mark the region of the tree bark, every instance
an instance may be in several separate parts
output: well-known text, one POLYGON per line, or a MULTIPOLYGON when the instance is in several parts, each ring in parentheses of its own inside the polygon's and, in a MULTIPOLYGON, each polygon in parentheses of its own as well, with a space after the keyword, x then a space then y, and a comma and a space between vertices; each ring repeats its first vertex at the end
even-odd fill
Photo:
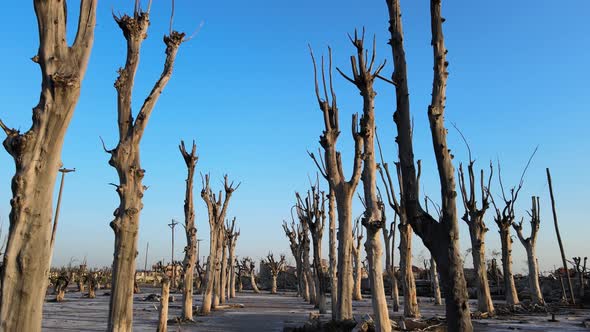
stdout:
POLYGON ((104 150, 111 155, 109 162, 117 171, 120 185, 115 185, 120 201, 119 207, 113 212, 115 219, 110 223, 115 235, 115 244, 111 295, 109 305, 108 331, 132 331, 133 313, 133 293, 135 272, 140 211, 143 207, 142 198, 146 189, 142 182, 145 171, 140 164, 140 143, 148 121, 158 99, 172 74, 173 66, 179 46, 183 42, 185 34, 174 31, 164 38, 166 49, 166 57, 162 74, 145 100, 135 120, 131 114, 132 94, 142 41, 146 38, 149 25, 149 14, 136 6, 133 17, 126 15, 114 18, 122 31, 127 43, 127 59, 124 67, 119 70, 119 76, 116 81, 118 117, 119 141, 114 150, 104 150))
POLYGON ((404 316, 409 317, 416 318, 420 317, 420 312, 417 300, 417 296, 415 279, 412 267, 412 228, 404 218, 400 218, 399 232, 400 230, 400 270, 402 281, 402 287, 404 299, 404 316))
POLYGON ((330 188, 330 191, 328 197, 328 208, 329 230, 329 260, 330 264, 329 266, 331 294, 331 314, 332 320, 336 320, 338 291, 337 290, 338 285, 337 266, 336 233, 336 226, 335 195, 334 190, 330 188))
POLYGON ((167 332, 168 310, 169 297, 170 281, 168 278, 164 278, 162 281, 161 304, 160 302, 159 313, 158 325, 157 332, 167 332))
POLYGON ((235 278, 235 260, 236 262, 235 254, 235 250, 238 238, 240 234, 239 230, 236 232, 234 231, 236 218, 235 217, 232 219, 231 226, 229 223, 226 227, 226 234, 228 246, 229 262, 229 269, 228 273, 229 277, 229 285, 228 298, 235 298, 235 287, 236 283, 235 278))
POLYGON ((442 305, 441 293, 438 274, 436 261, 431 256, 430 263, 430 272, 434 298, 434 304, 437 305, 442 305))
POLYGON ((363 236, 361 231, 358 226, 356 232, 359 232, 361 234, 354 234, 353 232, 353 237, 355 237, 357 242, 353 246, 352 250, 354 269, 354 277, 353 300, 359 301, 363 299, 362 296, 361 286, 362 278, 362 267, 361 256, 362 252, 361 247, 361 243, 363 236))
MULTIPOLYGON (((335 147, 340 131, 338 110, 335 93, 332 87, 331 58, 331 50, 329 50, 329 61, 330 73, 328 74, 331 98, 326 91, 325 101, 321 98, 318 80, 317 66, 312 52, 312 59, 314 67, 315 91, 319 107, 323 114, 325 129, 320 137, 320 144, 324 151, 325 168, 320 167, 314 155, 310 153, 310 155, 328 182, 330 189, 334 191, 338 218, 338 229, 337 236, 338 240, 337 293, 337 309, 335 315, 337 321, 348 320, 352 319, 352 297, 353 285, 351 256, 352 252, 352 199, 361 176, 362 162, 363 140, 359 132, 357 122, 357 116, 353 114, 352 125, 352 135, 355 141, 353 168, 353 173, 350 180, 346 180, 343 171, 341 156, 335 147)), ((328 91, 325 75, 322 75, 324 90, 328 91)), ((325 72, 322 66, 322 74, 325 72)))
POLYGON ((500 227, 500 234, 502 250, 502 258, 503 276, 505 297, 507 305, 514 305, 519 303, 519 301, 512 270, 512 241, 510 233, 510 224, 506 227, 500 227))
POLYGON ((395 69, 392 80, 396 88, 397 109, 394 114, 394 121, 397 127, 400 166, 402 175, 402 199, 408 221, 434 257, 438 265, 443 289, 445 293, 446 313, 449 331, 473 331, 470 315, 461 254, 458 242, 459 237, 457 217, 455 182, 451 155, 446 140, 446 130, 443 123, 446 92, 447 68, 446 53, 442 29, 441 0, 430 0, 432 42, 434 63, 434 73, 431 105, 428 110, 428 115, 441 188, 442 215, 439 222, 421 208, 419 198, 419 189, 414 162, 411 120, 402 24, 399 0, 386 0, 389 11, 391 39, 390 44, 392 48, 395 69))
POLYGON ((40 65, 42 79, 39 103, 33 108, 32 127, 22 135, 17 129, 11 129, 0 120, 0 126, 7 136, 2 144, 15 161, 15 174, 11 181, 12 195, 8 237, 0 276, 2 287, 0 302, 0 331, 40 331, 43 305, 50 266, 53 195, 57 173, 61 165, 61 152, 65 135, 80 95, 81 83, 84 78, 93 43, 97 0, 82 0, 80 6, 80 13, 75 40, 71 46, 67 45, 66 26, 67 10, 63 1, 52 0, 33 0, 38 25, 39 41, 38 54, 31 59, 40 65))
POLYGON ((196 164, 198 160, 196 153, 196 145, 193 141, 192 149, 189 154, 186 150, 184 142, 182 140, 179 149, 187 167, 187 175, 184 207, 185 221, 185 231, 187 242, 185 249, 185 256, 183 262, 183 268, 184 272, 183 279, 183 303, 181 317, 186 320, 193 320, 193 279, 196 261, 197 234, 197 230, 195 226, 195 217, 193 191, 194 175, 196 164))

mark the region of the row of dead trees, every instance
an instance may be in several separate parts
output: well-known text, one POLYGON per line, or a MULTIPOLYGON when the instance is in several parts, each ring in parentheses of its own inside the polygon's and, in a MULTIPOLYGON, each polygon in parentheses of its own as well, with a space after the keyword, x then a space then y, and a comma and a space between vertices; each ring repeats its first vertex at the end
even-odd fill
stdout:
MULTIPOLYGON (((531 232, 528 237, 523 234, 523 219, 516 221, 515 207, 531 157, 517 185, 505 192, 498 164, 498 177, 502 201, 496 201, 490 192, 492 166, 486 178, 482 169, 477 180, 470 151, 466 175, 461 164, 457 175, 452 162, 453 156, 447 144, 447 131, 444 121, 448 61, 442 26, 441 0, 430 0, 431 25, 434 66, 431 103, 427 112, 441 190, 440 207, 436 206, 436 216, 428 212, 428 199, 421 205, 420 186, 421 164, 414 159, 413 136, 400 4, 400 0, 386 0, 389 16, 390 44, 394 61, 394 71, 390 79, 381 75, 386 62, 377 65, 374 39, 371 52, 365 49, 364 30, 360 38, 356 31, 350 38, 356 52, 350 59, 352 70, 351 76, 336 68, 342 77, 356 87, 362 98, 362 116, 352 115, 352 136, 354 140, 352 175, 347 179, 343 171, 341 152, 337 148, 337 141, 341 133, 339 111, 333 86, 331 49, 328 49, 327 70, 324 57, 321 58, 320 71, 312 51, 316 98, 322 114, 324 129, 319 141, 322 151, 310 155, 327 184, 326 192, 320 190, 319 181, 304 195, 297 193, 295 206, 298 222, 282 223, 296 263, 300 294, 318 307, 321 314, 326 312, 326 279, 331 282, 333 321, 352 320, 352 300, 360 298, 360 243, 364 237, 375 326, 376 331, 391 331, 391 326, 384 288, 383 271, 391 276, 394 311, 399 307, 394 248, 396 227, 400 235, 400 269, 405 317, 420 317, 412 265, 412 233, 416 233, 430 251, 433 287, 443 289, 449 331, 473 331, 462 258, 459 248, 459 220, 456 177, 465 212, 462 218, 469 227, 478 292, 478 311, 494 314, 485 265, 485 234, 488 230, 484 221, 485 211, 493 204, 494 218, 501 236, 503 276, 507 304, 519 303, 512 271, 512 247, 511 229, 515 231, 527 254, 532 302, 544 304, 539 285, 539 271, 535 250, 540 221, 540 199, 533 196, 529 216, 531 232), (395 192, 394 178, 383 158, 376 134, 374 82, 379 79, 393 85, 396 92, 396 108, 393 118, 397 131, 398 160, 395 164, 399 194, 395 192), (325 278, 321 262, 321 241, 326 218, 329 218, 329 278, 325 278), (364 211, 359 221, 364 228, 364 236, 359 226, 353 227, 352 202, 359 183, 364 211), (377 186, 379 177, 385 189, 388 204, 395 214, 394 221, 389 225, 386 219, 386 208, 377 186), (310 234, 313 247, 313 270, 310 264, 310 234), (382 266, 383 242, 385 246, 386 267, 382 266), (378 152, 382 160, 377 161, 378 152)), ((442 304, 438 290, 437 302, 442 304)))

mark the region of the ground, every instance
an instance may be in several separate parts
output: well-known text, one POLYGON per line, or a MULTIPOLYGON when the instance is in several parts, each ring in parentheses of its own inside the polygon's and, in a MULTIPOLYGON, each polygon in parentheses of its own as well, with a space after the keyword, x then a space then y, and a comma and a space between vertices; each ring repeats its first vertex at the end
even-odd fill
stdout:
MULTIPOLYGON (((205 331, 209 332, 226 331, 282 331, 285 326, 302 326, 309 318, 310 313, 315 312, 312 305, 308 304, 291 292, 272 295, 265 292, 261 294, 239 293, 237 298, 231 300, 230 303, 243 304, 244 308, 232 308, 216 311, 207 316, 195 316, 196 323, 190 324, 169 323, 169 331, 205 331)), ((98 290, 95 299, 83 298, 80 293, 70 289, 64 302, 58 303, 47 301, 44 306, 43 323, 43 331, 105 331, 107 326, 109 296, 102 295, 109 290, 98 290)), ((581 324, 586 319, 590 319, 590 310, 568 309, 560 312, 555 318, 560 322, 549 322, 550 316, 544 315, 521 315, 474 321, 475 331, 589 331, 581 324)), ((159 302, 142 301, 147 295, 160 293, 158 289, 146 287, 141 289, 141 293, 134 296, 134 331, 155 331, 157 324, 159 302)), ((420 298, 420 308, 424 317, 443 316, 444 306, 434 306, 429 298, 420 298)), ((354 301, 354 310, 360 320, 362 315, 371 311, 371 300, 354 301)), ((181 307, 181 294, 172 294, 176 300, 170 303, 169 318, 179 317, 181 307)), ((201 295, 195 295, 195 305, 200 305, 201 295)), ((398 319, 402 312, 393 314, 394 319, 398 319)), ((47 299, 53 299, 55 295, 48 295, 47 299)))

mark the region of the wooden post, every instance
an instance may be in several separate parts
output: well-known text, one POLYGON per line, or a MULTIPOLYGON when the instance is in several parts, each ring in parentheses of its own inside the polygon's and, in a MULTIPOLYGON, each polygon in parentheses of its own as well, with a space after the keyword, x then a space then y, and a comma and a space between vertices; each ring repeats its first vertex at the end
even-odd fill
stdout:
POLYGON ((169 296, 170 284, 170 280, 165 276, 162 280, 162 286, 161 301, 159 311, 159 316, 157 332, 167 332, 168 308, 169 296))
POLYGON ((547 179, 548 181, 553 214, 554 224, 559 245, 563 264, 567 278, 571 299, 571 304, 575 304, 575 300, 573 288, 571 279, 568 270, 566 258, 563 245, 560 234, 558 226, 558 221, 556 211, 554 195, 553 193, 551 177, 549 168, 546 168, 547 179))

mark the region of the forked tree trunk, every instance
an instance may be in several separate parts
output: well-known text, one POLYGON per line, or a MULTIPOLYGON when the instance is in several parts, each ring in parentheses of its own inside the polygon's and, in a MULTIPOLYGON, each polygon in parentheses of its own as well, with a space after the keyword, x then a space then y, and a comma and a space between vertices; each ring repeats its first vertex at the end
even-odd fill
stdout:
POLYGON ((456 203, 455 179, 450 150, 447 145, 444 123, 444 113, 446 94, 447 67, 446 52, 442 29, 441 0, 430 0, 431 25, 434 67, 432 97, 428 112, 432 141, 437 164, 441 189, 442 215, 439 222, 421 208, 419 198, 419 189, 414 162, 411 119, 402 23, 399 0, 386 0, 389 10, 391 41, 395 70, 391 80, 395 84, 397 108, 394 114, 394 121, 397 127, 400 166, 402 175, 402 194, 406 216, 413 229, 420 237, 437 262, 445 295, 446 315, 449 331, 473 331, 469 309, 466 284, 464 276, 462 258, 458 242, 459 238, 456 203))
POLYGON ((531 225, 531 230, 530 237, 524 238, 522 231, 522 220, 519 224, 513 223, 514 228, 520 241, 525 248, 527 254, 527 258, 529 274, 529 288, 531 295, 532 302, 536 304, 543 305, 544 301, 539 282, 539 271, 535 252, 536 248, 536 241, 538 232, 540 225, 540 213, 539 198, 534 196, 532 198, 532 208, 530 213, 531 219, 530 223, 531 225))
POLYGON ((437 305, 442 305, 441 293, 438 274, 436 261, 431 256, 430 263, 430 272, 434 298, 434 304, 437 305))
POLYGON ((0 126, 7 136, 2 144, 15 161, 15 171, 11 184, 12 194, 8 237, 0 276, 2 288, 0 300, 0 331, 26 331, 35 332, 41 330, 42 312, 48 280, 51 255, 52 212, 54 187, 57 173, 61 165, 61 152, 65 135, 79 98, 81 86, 93 44, 97 0, 81 0, 76 36, 71 47, 67 44, 66 27, 67 9, 63 0, 35 0, 33 3, 37 19, 39 36, 39 50, 32 60, 40 65, 42 78, 40 102, 34 107, 31 127, 24 135, 0 122, 0 126))
POLYGON ((173 31, 163 39, 167 49, 163 72, 142 105, 134 121, 132 113, 132 92, 139 59, 141 44, 146 37, 149 24, 149 12, 144 12, 137 4, 133 16, 124 15, 115 19, 122 31, 127 43, 127 59, 124 67, 119 70, 119 76, 116 81, 118 117, 119 141, 114 150, 104 150, 112 156, 108 163, 118 171, 119 183, 116 187, 120 202, 119 206, 114 212, 115 219, 110 223, 115 235, 114 257, 112 279, 112 288, 109 307, 108 331, 132 331, 133 313, 133 293, 139 225, 139 216, 143 207, 142 198, 146 189, 142 182, 145 171, 140 165, 140 143, 148 121, 158 99, 172 74, 173 66, 179 46, 183 42, 185 34, 173 31))
POLYGON ((212 307, 218 304, 219 297, 219 293, 215 294, 220 290, 219 278, 221 246, 220 242, 224 233, 224 221, 230 199, 234 191, 238 188, 240 184, 235 187, 233 182, 229 183, 228 176, 224 175, 224 185, 225 197, 223 197, 222 192, 219 193, 219 198, 212 190, 209 184, 210 178, 208 174, 204 177, 201 195, 207 206, 210 229, 210 251, 206 273, 206 285, 203 294, 201 313, 205 315, 210 313, 212 307))
POLYGON ((476 189, 474 167, 473 169, 474 162, 471 158, 471 153, 468 167, 468 184, 466 183, 462 165, 459 166, 459 184, 465 212, 462 218, 467 224, 469 228, 472 252, 471 251, 474 269, 476 276, 476 282, 478 305, 478 311, 494 314, 494 308, 488 281, 485 254, 485 235, 488 230, 484 221, 484 215, 489 206, 489 192, 493 171, 492 165, 490 163, 490 172, 487 185, 487 188, 484 183, 484 170, 480 171, 481 207, 477 207, 476 196, 476 189))
POLYGON ((363 169, 361 177, 363 184, 365 211, 361 221, 367 232, 365 247, 368 263, 368 272, 375 326, 376 331, 390 331, 391 329, 383 281, 383 276, 381 232, 386 225, 383 217, 384 213, 384 205, 378 200, 376 183, 377 177, 375 139, 375 99, 376 93, 373 88, 373 83, 386 63, 380 65, 373 71, 376 50, 376 46, 374 41, 370 63, 367 63, 368 57, 364 48, 364 35, 359 39, 355 30, 355 36, 352 42, 356 50, 356 57, 351 57, 353 78, 349 78, 341 72, 343 76, 357 87, 363 99, 363 112, 360 122, 360 135, 363 140, 363 169))
POLYGON ((170 281, 167 277, 162 280, 161 303, 160 301, 159 314, 158 325, 157 332, 167 332, 168 310, 169 297, 170 281))
MULTIPOLYGON (((324 91, 328 91, 327 86, 329 85, 331 97, 325 96, 326 100, 322 100, 318 80, 317 66, 312 52, 312 59, 314 67, 315 91, 319 107, 323 114, 325 129, 320 137, 320 144, 324 150, 325 167, 322 167, 313 154, 310 155, 328 182, 331 190, 333 190, 336 203, 338 222, 338 229, 337 236, 338 240, 337 289, 337 306, 335 316, 337 321, 353 319, 352 306, 352 293, 353 289, 352 266, 352 200, 361 175, 362 161, 363 140, 358 130, 357 117, 353 114, 352 125, 352 135, 355 141, 353 168, 353 174, 348 182, 343 173, 342 161, 340 154, 336 149, 336 144, 340 131, 338 110, 335 93, 333 89, 331 71, 329 75, 329 84, 325 80, 326 75, 322 75, 324 91)), ((329 49, 329 66, 331 69, 331 53, 329 49)), ((324 69, 322 65, 322 74, 324 69)))
POLYGON ((193 279, 196 261, 197 234, 197 230, 195 226, 195 220, 193 190, 194 175, 196 164, 198 160, 196 153, 196 144, 193 142, 192 148, 190 154, 186 150, 184 141, 180 142, 179 149, 187 167, 187 173, 185 199, 184 205, 185 223, 185 231, 187 242, 185 249, 185 256, 183 262, 183 303, 181 317, 186 320, 193 320, 193 279))

